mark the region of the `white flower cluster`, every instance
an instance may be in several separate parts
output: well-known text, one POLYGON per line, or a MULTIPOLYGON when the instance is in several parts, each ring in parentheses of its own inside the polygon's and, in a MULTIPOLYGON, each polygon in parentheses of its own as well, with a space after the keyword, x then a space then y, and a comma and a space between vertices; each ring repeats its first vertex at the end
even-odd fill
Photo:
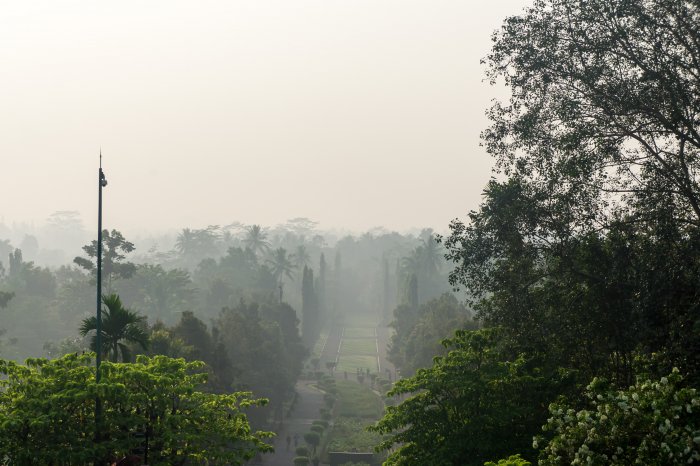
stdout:
POLYGON ((604 465, 661 464, 670 462, 676 464, 693 464, 700 461, 700 417, 692 415, 700 403, 700 399, 694 389, 680 387, 681 376, 676 369, 667 377, 663 377, 657 382, 643 381, 625 390, 606 390, 601 380, 594 380, 589 386, 587 392, 592 409, 574 410, 561 404, 550 405, 550 417, 543 429, 554 436, 547 444, 542 438, 536 438, 532 447, 544 449, 539 465, 604 465))

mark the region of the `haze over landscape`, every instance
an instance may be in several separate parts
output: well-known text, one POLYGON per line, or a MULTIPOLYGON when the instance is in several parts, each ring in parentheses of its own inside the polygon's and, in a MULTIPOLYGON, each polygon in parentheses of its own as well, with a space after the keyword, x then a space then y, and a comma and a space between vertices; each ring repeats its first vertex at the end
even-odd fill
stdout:
POLYGON ((700 0, 497 0, 488 2, 392 0, 121 1, 39 0, 0 3, 0 466, 607 466, 700 464, 700 0))
POLYGON ((493 163, 479 146, 478 136, 488 123, 483 112, 494 95, 485 80, 479 60, 489 51, 491 33, 505 16, 521 11, 524 0, 498 0, 475 9, 469 2, 273 1, 258 2, 123 2, 107 4, 72 1, 7 2, 0 6, 0 62, 1 139, 0 196, 23 202, 3 202, 0 215, 4 222, 43 222, 53 211, 78 210, 89 225, 95 224, 94 178, 100 146, 110 187, 105 197, 105 223, 130 232, 156 231, 237 221, 272 225, 300 215, 319 221, 323 227, 359 231, 378 226, 399 230, 427 226, 443 230, 451 219, 476 206, 493 163))

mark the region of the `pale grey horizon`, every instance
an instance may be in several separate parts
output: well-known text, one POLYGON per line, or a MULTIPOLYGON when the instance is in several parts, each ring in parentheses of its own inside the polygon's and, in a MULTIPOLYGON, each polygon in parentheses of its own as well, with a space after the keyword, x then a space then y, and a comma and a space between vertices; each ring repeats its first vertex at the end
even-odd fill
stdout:
POLYGON ((103 2, 43 0, 0 4, 0 104, 2 170, 0 175, 1 217, 8 222, 43 222, 53 211, 78 210, 88 226, 96 219, 96 174, 100 147, 109 184, 105 192, 105 226, 130 231, 162 231, 236 222, 276 225, 296 216, 317 220, 322 228, 360 231, 379 226, 402 231, 426 225, 444 232, 450 220, 476 208, 493 163, 479 144, 479 133, 489 124, 484 114, 493 98, 506 96, 504 89, 488 86, 480 60, 489 52, 491 33, 510 15, 518 14, 528 2, 521 0, 497 0, 489 2, 439 1, 365 1, 317 0, 103 2))

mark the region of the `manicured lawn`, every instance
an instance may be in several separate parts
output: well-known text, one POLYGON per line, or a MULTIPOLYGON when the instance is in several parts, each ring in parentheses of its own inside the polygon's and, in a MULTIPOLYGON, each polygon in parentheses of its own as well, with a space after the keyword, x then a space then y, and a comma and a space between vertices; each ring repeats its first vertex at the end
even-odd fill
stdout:
MULTIPOLYGON (((365 429, 367 425, 372 423, 368 420, 359 419, 355 418, 340 417, 335 420, 326 449, 330 452, 373 452, 375 447, 382 441, 382 435, 369 432, 365 429)), ((379 459, 384 459, 385 455, 380 453, 379 459)))
POLYGON ((383 402, 375 393, 371 391, 367 384, 360 384, 354 381, 348 380, 337 380, 336 385, 338 390, 337 415, 343 417, 354 417, 366 419, 372 421, 377 419, 381 416, 383 408, 383 402))
POLYGON ((341 346, 341 353, 336 370, 341 372, 346 371, 349 373, 355 373, 358 368, 364 371, 368 369, 372 372, 377 372, 378 369, 377 364, 377 360, 375 356, 360 355, 354 354, 355 355, 344 354, 341 346))
POLYGON ((375 337, 375 327, 345 327, 343 334, 343 338, 354 338, 375 337))
POLYGON ((357 339, 347 338, 343 338, 340 349, 341 355, 377 355, 376 339, 372 338, 361 338, 357 339))
POLYGON ((378 316, 373 313, 359 313, 355 314, 346 315, 342 316, 342 324, 346 327, 374 327, 378 325, 378 316))

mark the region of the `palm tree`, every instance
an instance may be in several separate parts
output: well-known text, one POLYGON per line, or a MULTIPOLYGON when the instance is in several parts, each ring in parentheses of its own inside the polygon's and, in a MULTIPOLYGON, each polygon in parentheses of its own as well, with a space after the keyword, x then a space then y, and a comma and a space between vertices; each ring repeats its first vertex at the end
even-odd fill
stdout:
POLYGON ((184 228, 178 236, 176 241, 175 248, 180 254, 184 256, 188 256, 192 254, 196 248, 196 232, 188 228, 184 228))
POLYGON ((283 248, 279 248, 274 251, 271 259, 267 261, 270 265, 274 277, 280 284, 285 275, 291 279, 293 275, 294 266, 287 255, 287 251, 283 248))
POLYGON ((270 244, 267 240, 267 234, 260 225, 253 225, 246 228, 246 236, 243 242, 247 248, 251 249, 255 253, 261 252, 262 253, 267 252, 270 248, 270 244))
POLYGON ((438 273, 442 265, 442 249, 440 245, 433 236, 428 236, 412 251, 410 255, 401 259, 402 273, 407 276, 411 273, 422 274, 427 277, 433 276, 438 273))
MULTIPOLYGON (((129 309, 125 308, 117 294, 102 295, 102 302, 105 307, 102 313, 101 325, 102 353, 113 362, 118 362, 120 354, 122 362, 129 362, 131 358, 131 351, 125 343, 138 343, 144 350, 148 348, 148 335, 144 327, 146 318, 129 309)), ((83 336, 96 329, 97 319, 93 316, 83 320, 79 333, 83 336)), ((91 348, 96 352, 96 335, 92 335, 91 348)))
POLYGON ((295 252, 292 256, 294 263, 298 269, 302 269, 310 263, 310 256, 306 247, 303 244, 298 246, 295 252))
POLYGON ((401 275, 405 277, 418 273, 421 267, 422 246, 418 246, 412 251, 410 255, 400 258, 400 269, 401 275))
POLYGON ((442 254, 443 254, 441 246, 433 235, 429 235, 423 242, 421 249, 421 262, 426 271, 430 275, 435 274, 440 270, 442 263, 442 254))

